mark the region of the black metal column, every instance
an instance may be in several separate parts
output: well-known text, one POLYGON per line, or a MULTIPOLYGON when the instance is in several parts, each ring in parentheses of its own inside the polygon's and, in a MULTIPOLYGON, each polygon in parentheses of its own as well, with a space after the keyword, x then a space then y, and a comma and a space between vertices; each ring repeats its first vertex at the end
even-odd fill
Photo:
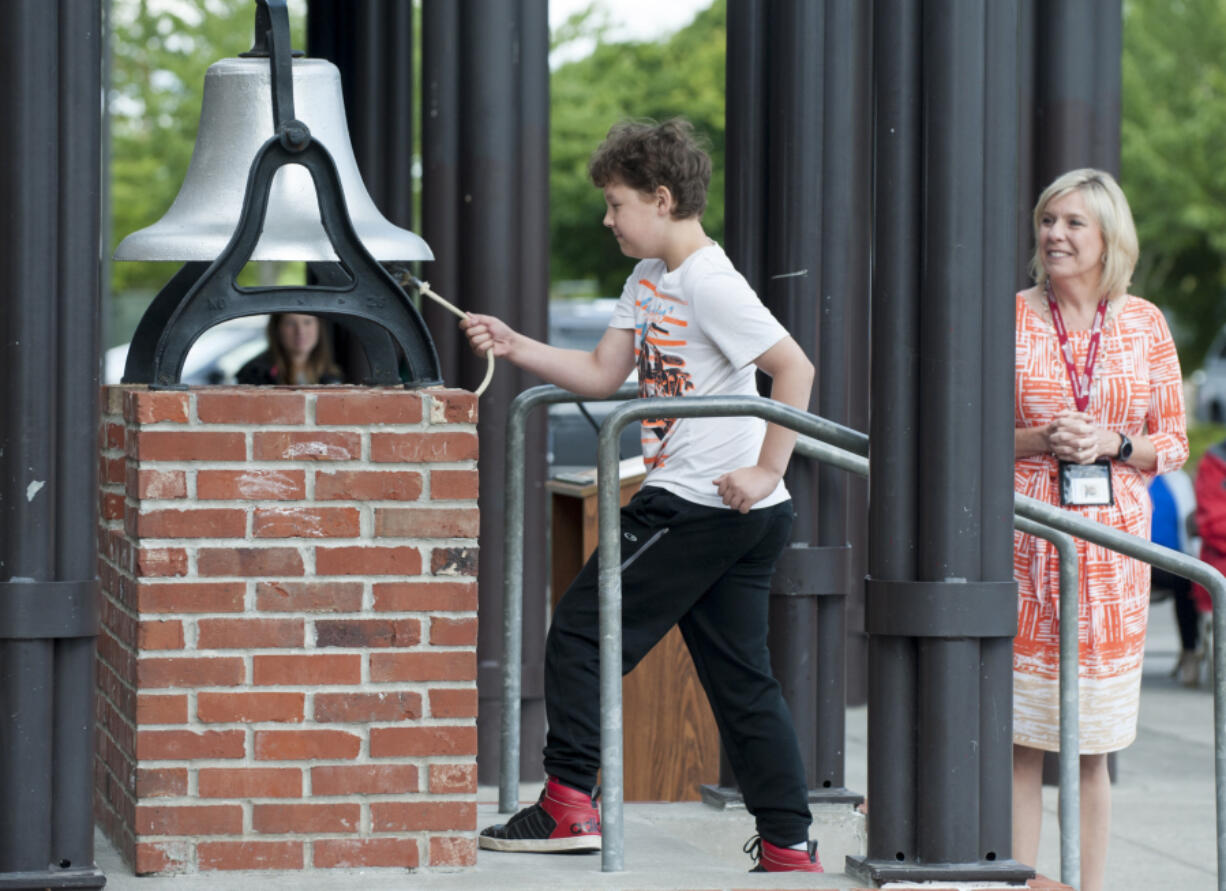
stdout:
MULTIPOLYGON (((869 157, 870 9, 862 3, 732 0, 728 7, 726 232, 730 257, 819 368, 810 409, 840 422, 867 417, 867 390, 859 391, 860 406, 853 408, 853 381, 867 379, 869 157), (864 341, 850 341, 857 331, 864 341)), ((849 800, 843 778, 847 595, 850 591, 849 486, 843 474, 797 458, 786 475, 796 511, 792 545, 778 566, 771 607, 771 659, 796 725, 813 800, 849 800)), ((721 765, 720 792, 705 787, 704 798, 713 802, 729 795, 734 781, 726 758, 721 765)))
POLYGON ((414 145, 413 10, 412 0, 366 0, 357 4, 334 0, 309 0, 307 23, 307 55, 330 60, 340 69, 342 93, 354 153, 366 187, 380 211, 395 225, 412 229, 414 217, 413 165, 411 159, 414 145))
MULTIPOLYGON (((726 227, 728 256, 809 356, 816 357, 819 336, 817 291, 820 279, 822 108, 821 74, 824 18, 821 6, 796 0, 765 4, 756 0, 731 0, 728 5, 726 96, 726 227)), ((797 730, 809 789, 817 783, 813 749, 819 730, 817 718, 817 678, 813 656, 817 640, 817 588, 829 587, 824 578, 809 586, 773 586, 770 610, 770 658, 797 730)), ((817 469, 805 461, 792 461, 785 479, 794 503, 793 545, 786 556, 801 565, 818 542, 817 469)), ((727 756, 722 753, 719 787, 703 787, 703 799, 715 805, 740 800, 727 756)), ((819 398, 815 388, 809 408, 815 411, 819 398)))
MULTIPOLYGON (((765 263, 758 294, 819 368, 809 408, 819 412, 825 368, 818 355, 823 333, 819 319, 819 293, 822 264, 822 130, 824 94, 821 88, 825 41, 825 19, 822 6, 803 0, 786 0, 767 4, 766 57, 769 61, 766 80, 766 163, 760 174, 765 176, 765 263)), ((797 731, 809 790, 817 788, 816 741, 825 728, 818 726, 816 654, 818 634, 818 594, 836 590, 837 580, 810 577, 811 588, 786 592, 773 585, 769 619, 772 668, 781 685, 797 731)), ((785 479, 795 508, 791 549, 820 547, 819 469, 814 463, 797 460, 790 463, 785 479)), ((740 125, 729 119, 726 130, 740 125)))
MULTIPOLYGON (((996 127, 991 113, 984 120, 983 220, 982 239, 984 255, 981 283, 983 326, 982 378, 984 383, 980 437, 983 460, 980 510, 984 531, 980 549, 982 579, 1013 579, 1013 390, 1015 329, 1012 274, 1007 259, 1013 255, 1018 226, 1006 212, 1020 174, 1018 135, 1007 127, 996 127)), ((1012 691, 1012 633, 1007 637, 988 637, 980 639, 980 667, 984 694, 980 703, 980 794, 990 806, 980 808, 980 843, 981 851, 1012 852, 1012 698, 990 695, 1002 689, 1012 691)), ((1018 115, 1016 80, 1020 50, 1016 35, 1018 12, 1013 2, 987 6, 984 93, 985 109, 997 108, 1018 115)))
POLYGON ((867 856, 848 859, 848 870, 865 881, 1023 881, 1032 872, 1010 859, 1011 638, 1016 627, 1016 592, 1011 570, 1012 449, 1004 441, 1011 427, 1013 332, 1012 325, 1017 159, 1016 37, 1019 10, 1013 2, 878 0, 875 6, 875 234, 874 257, 869 579, 867 583, 866 629, 869 633, 869 773, 872 808, 867 856))
POLYGON ((1052 0, 1021 0, 1021 27, 1019 80, 1022 90, 1018 211, 1018 284, 1023 287, 1030 280, 1026 270, 1034 245, 1030 214, 1041 190, 1061 173, 1081 167, 1096 167, 1120 175, 1121 69, 1123 17, 1122 0, 1087 0, 1075 4, 1052 0))
MULTIPOLYGON (((435 251, 436 261, 423 271, 436 290, 469 310, 497 315, 527 335, 544 340, 548 324, 548 21, 546 0, 428 0, 423 6, 423 235, 435 251)), ((479 429, 484 457, 480 482, 482 555, 479 588, 481 621, 478 640, 479 766, 481 782, 494 783, 498 775, 501 669, 503 474, 499 461, 505 432, 507 407, 515 395, 537 381, 503 362, 481 404, 479 429)), ((544 537, 527 539, 525 571, 521 777, 540 778, 544 727, 542 663, 546 622, 544 537)), ((455 331, 455 318, 428 311, 425 318, 436 335, 445 380, 453 386, 476 387, 485 365, 458 338, 445 340, 442 331, 455 331)), ((544 530, 545 415, 529 422, 525 453, 535 457, 526 474, 526 530, 544 530)))
POLYGON ((0 243, 7 247, 0 269, 5 297, 0 303, 0 379, 0 550, 0 888, 101 888, 106 879, 93 863, 94 641, 97 632, 96 517, 99 256, 101 11, 99 2, 17 0, 0 6, 0 75, 7 87, 0 95, 0 114, 8 124, 0 144, 0 243))
MULTIPOLYGON (((415 231, 414 142, 416 111, 414 73, 414 12, 412 0, 365 0, 361 4, 338 0, 309 0, 306 33, 308 56, 330 60, 340 72, 342 94, 352 147, 364 183, 377 208, 393 224, 415 231)), ((337 356, 352 381, 368 380, 371 365, 358 339, 339 324, 331 329, 337 356)))
MULTIPOLYGON (((768 5, 754 0, 729 0, 727 6, 725 146, 726 159, 725 194, 725 250, 736 267, 760 296, 764 295, 764 273, 767 238, 766 177, 768 87, 768 5)), ((703 786, 701 793, 704 801, 714 805, 739 804, 741 800, 731 763, 721 745, 718 784, 703 786)))
POLYGON ((1120 154, 1120 72, 1122 48, 1122 3, 1118 0, 1094 0, 1073 4, 1050 0, 1036 0, 1026 8, 1035 15, 1035 106, 1033 139, 1036 146, 1034 174, 1040 189, 1063 171, 1090 164, 1118 173, 1120 154))
POLYGON ((725 250, 736 266, 759 294, 763 294, 765 247, 767 241, 765 200, 767 158, 767 74, 769 67, 767 36, 767 4, 753 0, 728 0, 727 11, 725 156, 727 167, 725 181, 725 250))
MULTIPOLYGON (((868 332, 870 255, 871 147, 871 5, 855 0, 834 0, 826 4, 824 29, 821 266, 819 285, 818 414, 844 425, 867 429, 868 332)), ((859 481, 830 466, 818 465, 818 544, 822 549, 843 553, 831 587, 841 595, 818 599, 818 731, 815 738, 816 787, 827 798, 860 798, 847 793, 844 780, 845 712, 849 673, 859 673, 847 656, 847 613, 862 613, 862 588, 851 568, 865 557, 867 489, 859 481), (853 553, 856 540, 861 544, 861 554, 853 553), (852 524, 857 515, 862 525, 852 524)))
MULTIPOLYGON (((500 287, 496 272, 489 284, 503 307, 499 311, 515 317, 520 329, 541 340, 548 338, 549 286, 549 160, 550 122, 548 1, 544 0, 517 0, 518 30, 518 157, 514 176, 517 187, 514 249, 518 256, 518 288, 500 287)), ((521 724, 521 777, 531 780, 544 779, 544 770, 540 755, 544 745, 545 727, 543 665, 548 606, 546 588, 546 552, 543 530, 535 539, 529 553, 524 553, 523 658, 534 670, 522 673, 521 724)), ((526 455, 534 456, 534 464, 525 469, 525 530, 546 529, 545 493, 547 412, 542 412, 526 427, 526 455)), ((493 598, 502 603, 502 586, 491 581, 502 578, 501 530, 504 522, 501 513, 483 519, 491 531, 485 542, 497 542, 497 561, 484 560, 488 588, 484 603, 493 598)), ((538 382, 521 372, 504 391, 497 428, 499 435, 489 440, 486 455, 502 455, 506 426, 506 408, 515 394, 538 382)), ((485 753, 500 751, 498 744, 501 707, 484 724, 485 753)), ((501 678, 487 683, 480 694, 500 703, 501 678)), ((498 761, 486 754, 488 776, 497 777, 498 761)), ((494 638, 501 654, 502 638, 493 632, 486 639, 486 651, 494 638)), ((506 488, 500 471, 494 483, 499 494, 506 488)), ((491 631, 502 623, 486 622, 491 631)))
MULTIPOLYGON (((432 0, 422 5, 422 231, 437 258, 421 273, 441 295, 458 294, 462 264, 460 253, 460 107, 461 61, 458 51, 461 4, 432 0)), ((465 350, 462 334, 452 320, 437 306, 422 306, 424 318, 432 331, 446 380, 461 366, 465 350)))

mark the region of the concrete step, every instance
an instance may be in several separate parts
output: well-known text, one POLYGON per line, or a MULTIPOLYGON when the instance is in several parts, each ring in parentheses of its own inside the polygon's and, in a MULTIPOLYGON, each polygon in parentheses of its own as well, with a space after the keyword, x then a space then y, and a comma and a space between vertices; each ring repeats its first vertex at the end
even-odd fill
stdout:
MULTIPOLYGON (((554 891, 746 891, 753 889, 807 889, 811 891, 839 891, 863 888, 841 871, 847 853, 863 851, 865 819, 849 805, 814 805, 814 836, 820 840, 823 862, 833 871, 822 875, 748 873, 752 863, 741 848, 754 831, 752 817, 742 808, 719 809, 697 802, 677 803, 630 803, 625 808, 625 871, 603 874, 599 854, 575 855, 514 854, 480 851, 475 869, 407 874, 404 870, 336 870, 324 872, 241 872, 207 873, 178 877, 135 877, 101 835, 97 834, 98 864, 108 877, 108 891, 186 891, 195 887, 232 891, 273 891, 281 888, 314 891, 348 888, 376 891, 409 887, 455 891, 527 891, 531 889, 554 891)), ((506 820, 506 816, 497 812, 495 789, 482 787, 477 817, 480 828, 506 820)), ((993 887, 979 884, 958 886, 923 886, 929 891, 958 891, 993 887)), ((1041 881, 1031 884, 1032 891, 1064 891, 1065 886, 1041 881)), ((534 799, 524 794, 525 805, 534 799)))

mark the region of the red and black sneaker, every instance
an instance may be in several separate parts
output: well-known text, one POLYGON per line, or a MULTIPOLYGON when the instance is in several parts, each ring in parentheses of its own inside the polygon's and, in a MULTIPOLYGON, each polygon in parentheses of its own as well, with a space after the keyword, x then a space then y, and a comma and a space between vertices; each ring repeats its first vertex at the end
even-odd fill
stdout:
POLYGON ((505 823, 486 828, 479 835, 479 848, 501 851, 547 853, 575 853, 599 851, 601 847, 600 818, 592 796, 564 784, 550 776, 537 803, 518 812, 505 823))
POLYGON ((795 871, 820 873, 824 871, 817 853, 817 842, 809 839, 805 850, 779 847, 755 835, 746 844, 743 849, 757 864, 749 872, 778 872, 795 871))

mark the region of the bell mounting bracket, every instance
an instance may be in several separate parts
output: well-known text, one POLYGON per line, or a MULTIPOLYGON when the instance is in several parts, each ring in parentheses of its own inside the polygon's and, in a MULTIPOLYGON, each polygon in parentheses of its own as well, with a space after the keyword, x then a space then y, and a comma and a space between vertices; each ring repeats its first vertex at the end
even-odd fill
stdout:
POLYGON ((154 388, 185 388, 179 381, 190 346, 207 330, 229 319, 275 312, 309 313, 328 319, 354 337, 365 354, 369 371, 362 383, 369 385, 401 385, 400 355, 408 367, 407 389, 441 384, 440 367, 434 343, 418 311, 392 275, 363 247, 349 216, 338 171, 329 152, 294 115, 290 38, 286 0, 256 0, 255 44, 244 56, 270 57, 274 134, 257 152, 251 166, 239 220, 232 238, 214 262, 186 262, 149 305, 137 328, 129 349, 123 383, 148 383, 154 388), (339 261, 308 263, 316 285, 239 288, 235 279, 250 258, 262 234, 274 175, 285 164, 301 164, 313 178, 321 221, 339 261))

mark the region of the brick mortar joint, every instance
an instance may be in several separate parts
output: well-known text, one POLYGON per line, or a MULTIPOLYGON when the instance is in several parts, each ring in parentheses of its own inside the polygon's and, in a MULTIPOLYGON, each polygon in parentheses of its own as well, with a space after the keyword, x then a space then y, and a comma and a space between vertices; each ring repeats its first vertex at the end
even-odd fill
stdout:
POLYGON ((331 433, 342 433, 346 432, 367 433, 416 434, 434 432, 477 432, 477 424, 469 422, 432 422, 427 419, 419 422, 354 424, 350 423, 320 423, 305 420, 301 423, 280 420, 268 421, 231 420, 182 422, 166 420, 151 422, 133 422, 121 421, 125 429, 137 432, 241 432, 245 433, 264 432, 274 434, 316 431, 331 433))
MULTIPOLYGON (((434 609, 418 611, 398 611, 376 612, 358 611, 318 613, 303 610, 285 611, 254 610, 238 612, 215 611, 207 612, 158 612, 148 611, 134 612, 125 609, 125 614, 144 622, 151 619, 187 621, 222 619, 249 620, 272 619, 301 620, 315 623, 333 621, 349 622, 362 620, 377 621, 400 621, 406 619, 440 618, 445 619, 475 619, 479 614, 473 610, 458 610, 434 609)), ((371 647, 367 652, 404 649, 393 647, 371 647)), ((328 650, 343 649, 329 646, 320 648, 328 650)), ((277 648, 282 650, 291 648, 277 648)))
MULTIPOLYGON (((136 640, 130 643, 115 634, 109 634, 110 638, 126 653, 130 653, 139 660, 143 654, 136 640)), ((114 672, 117 667, 112 665, 104 658, 103 659, 114 672)), ((109 626, 103 626, 108 632, 114 630, 109 626)), ((140 620, 137 620, 138 625, 140 620)), ((139 628, 137 630, 139 635, 139 628)))
MULTIPOLYGON (((130 751, 104 726, 100 724, 95 727, 96 732, 107 739, 114 750, 118 752, 135 767, 139 764, 135 751, 130 751)), ((127 719, 122 710, 116 707, 115 711, 123 722, 135 728, 127 719)), ((95 760, 102 760, 110 773, 114 773, 98 753, 95 753, 95 760)), ((133 797, 135 797, 134 793, 130 792, 133 797)))
MULTIPOLYGON (((417 654, 466 654, 474 651, 475 647, 471 645, 437 645, 424 643, 405 647, 335 647, 331 646, 311 647, 303 645, 279 647, 272 646, 201 649, 159 650, 140 650, 137 654, 139 659, 163 658, 189 654, 195 657, 230 658, 245 656, 294 656, 309 655, 364 656, 385 653, 392 655, 417 654)), ((261 689, 271 689, 277 686, 292 688, 303 687, 322 690, 327 687, 355 688, 357 684, 338 684, 324 685, 311 681, 298 684, 283 684, 275 685, 253 684, 261 689)), ((212 689, 215 685, 202 685, 192 689, 212 689)), ((370 682, 366 683, 377 684, 397 683, 397 682, 370 682)), ((145 614, 153 617, 162 618, 160 614, 145 614)), ((413 681, 407 683, 429 683, 429 681, 413 681)))
MULTIPOLYGON (((143 614, 139 610, 135 610, 127 606, 120 601, 118 597, 114 595, 103 586, 102 591, 103 595, 108 603, 113 605, 120 613, 126 617, 139 622, 143 614)), ((105 621, 102 625, 106 626, 105 621)))
MULTIPOLYGON (((104 690, 97 689, 96 694, 102 702, 109 706, 129 724, 135 726, 134 722, 128 720, 128 714, 118 701, 113 698, 104 690)), ((119 683, 124 691, 129 691, 135 695, 138 691, 130 684, 119 677, 119 683)), ((135 698, 132 700, 135 705, 136 700, 135 698)))
MULTIPOLYGON (((314 470, 316 475, 322 472, 334 471, 405 472, 427 473, 438 470, 445 471, 478 470, 478 459, 460 459, 449 461, 415 462, 411 461, 393 461, 381 462, 364 459, 316 460, 307 458, 293 459, 235 459, 231 460, 182 458, 178 459, 147 458, 143 459, 124 455, 134 462, 137 470, 168 471, 257 471, 314 470)), ((123 486, 123 483, 107 483, 103 485, 123 486)))
POLYGON ((315 499, 301 498, 267 499, 256 500, 240 498, 218 499, 208 499, 184 497, 146 497, 132 496, 130 500, 142 507, 150 507, 154 509, 188 509, 188 505, 211 508, 241 508, 286 510, 301 507, 342 507, 365 506, 381 509, 391 508, 402 509, 437 510, 453 509, 457 506, 472 508, 478 507, 478 498, 458 499, 389 499, 367 500, 359 498, 315 499))
MULTIPOLYGON (((381 829, 364 832, 359 829, 331 832, 313 831, 309 834, 277 833, 264 833, 251 829, 239 834, 232 833, 201 835, 188 833, 180 835, 158 835, 136 834, 137 843, 161 843, 175 841, 189 841, 195 845, 217 842, 249 842, 255 839, 280 843, 293 842, 305 846, 314 841, 392 839, 402 839, 411 838, 419 841, 435 837, 454 838, 472 837, 475 829, 456 827, 448 829, 427 828, 410 830, 395 830, 381 829)), ((330 867, 304 867, 301 871, 318 869, 322 871, 330 870, 330 867)), ((153 874, 166 875, 171 873, 158 872, 153 874)), ((389 868, 385 867, 367 867, 372 868, 389 868)), ((201 871, 207 873, 214 870, 201 871)))
POLYGON ((368 537, 348 536, 321 536, 316 538, 226 537, 213 536, 188 538, 184 537, 163 537, 131 538, 132 545, 142 548, 189 548, 197 550, 210 547, 232 548, 240 544, 245 548, 266 549, 309 548, 413 547, 433 550, 437 548, 478 548, 478 538, 441 538, 381 537, 372 535, 368 537))
POLYGON ((458 537, 435 538, 399 536, 395 537, 372 536, 368 537, 344 536, 309 538, 296 537, 280 538, 228 538, 208 537, 186 538, 162 537, 142 537, 130 534, 125 530, 115 530, 124 532, 124 540, 135 549, 146 548, 190 547, 195 548, 208 547, 211 542, 221 542, 223 547, 234 547, 235 541, 263 547, 298 548, 314 548, 320 546, 360 546, 364 545, 434 547, 464 547, 477 548, 479 539, 458 537))

